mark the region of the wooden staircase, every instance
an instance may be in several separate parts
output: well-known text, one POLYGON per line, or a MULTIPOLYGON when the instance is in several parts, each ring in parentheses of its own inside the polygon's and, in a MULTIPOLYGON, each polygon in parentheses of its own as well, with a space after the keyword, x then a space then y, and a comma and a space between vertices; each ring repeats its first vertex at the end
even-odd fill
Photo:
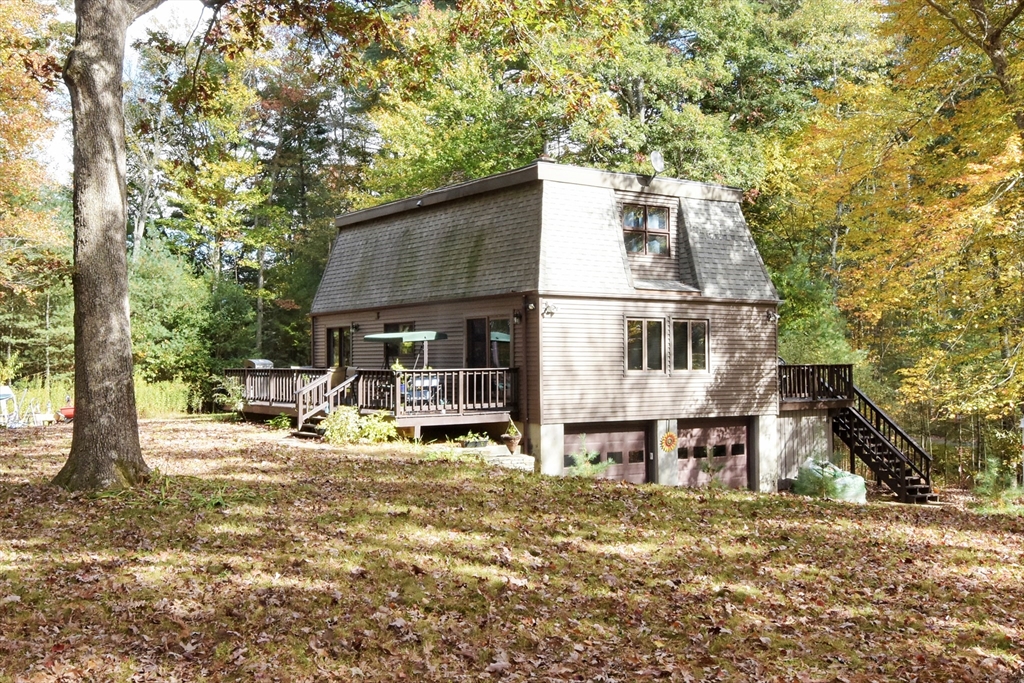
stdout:
POLYGON ((356 390, 358 377, 358 373, 333 387, 330 386, 331 374, 326 374, 309 383, 302 386, 296 391, 297 425, 295 436, 306 437, 320 437, 319 423, 334 409, 343 405, 353 406, 357 404, 356 390))
POLYGON ((901 502, 921 504, 936 501, 937 497, 932 491, 930 478, 931 456, 926 452, 889 417, 858 389, 853 387, 854 398, 853 405, 839 409, 833 418, 833 432, 850 450, 852 471, 855 457, 863 461, 876 476, 877 480, 887 486, 901 502))

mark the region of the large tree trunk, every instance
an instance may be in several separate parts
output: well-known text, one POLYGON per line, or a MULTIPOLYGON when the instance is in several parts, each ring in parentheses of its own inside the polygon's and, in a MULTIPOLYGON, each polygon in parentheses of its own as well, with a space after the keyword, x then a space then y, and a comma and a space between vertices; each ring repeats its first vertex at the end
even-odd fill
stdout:
POLYGON ((52 483, 74 490, 127 486, 143 480, 150 472, 141 455, 133 383, 128 294, 126 242, 125 143, 122 96, 122 72, 127 28, 136 16, 160 3, 156 0, 144 4, 113 0, 76 0, 77 34, 64 73, 72 104, 74 147, 74 239, 75 419, 70 457, 52 483))

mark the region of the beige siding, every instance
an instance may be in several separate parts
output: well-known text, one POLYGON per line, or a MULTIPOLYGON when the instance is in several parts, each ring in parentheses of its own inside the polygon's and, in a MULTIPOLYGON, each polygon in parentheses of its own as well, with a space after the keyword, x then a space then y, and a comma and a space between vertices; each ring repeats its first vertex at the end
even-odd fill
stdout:
MULTIPOLYGON (((387 323, 415 323, 415 330, 431 330, 447 333, 447 339, 429 343, 429 365, 435 368, 463 367, 466 359, 466 319, 484 317, 513 319, 514 311, 523 311, 523 300, 521 296, 468 300, 455 303, 397 307, 375 311, 367 311, 315 316, 314 365, 323 366, 326 361, 326 328, 344 327, 354 324, 359 326, 353 346, 353 362, 358 367, 377 370, 383 366, 384 356, 383 343, 363 341, 366 335, 381 333, 387 323)), ((525 337, 522 324, 512 324, 513 367, 523 367, 525 337)), ((404 366, 411 367, 415 356, 401 357, 404 366)))
MULTIPOLYGON (((775 414, 777 410, 777 389, 775 327, 766 314, 775 306, 675 301, 659 302, 562 298, 544 298, 538 307, 549 314, 541 317, 543 392, 543 422, 615 421, 775 414), (671 319, 709 320, 709 371, 625 371, 625 321, 627 317, 664 319, 667 332, 671 319)), ((665 359, 671 363, 670 346, 666 334, 665 359)))
POLYGON ((831 453, 831 419, 826 409, 816 411, 786 411, 781 413, 778 421, 781 456, 779 478, 795 478, 801 465, 809 458, 827 459, 831 453))

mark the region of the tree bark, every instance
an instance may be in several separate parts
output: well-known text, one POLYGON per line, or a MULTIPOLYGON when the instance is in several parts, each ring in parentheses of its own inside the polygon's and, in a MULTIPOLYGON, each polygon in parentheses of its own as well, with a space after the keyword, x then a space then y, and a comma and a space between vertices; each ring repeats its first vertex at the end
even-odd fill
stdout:
POLYGON ((123 0, 76 0, 76 39, 63 74, 71 96, 74 146, 74 241, 75 419, 70 457, 52 483, 73 490, 131 486, 150 474, 140 449, 134 389, 129 313, 126 244, 125 136, 123 114, 122 72, 127 28, 136 17, 160 3, 156 0, 134 3, 123 0))

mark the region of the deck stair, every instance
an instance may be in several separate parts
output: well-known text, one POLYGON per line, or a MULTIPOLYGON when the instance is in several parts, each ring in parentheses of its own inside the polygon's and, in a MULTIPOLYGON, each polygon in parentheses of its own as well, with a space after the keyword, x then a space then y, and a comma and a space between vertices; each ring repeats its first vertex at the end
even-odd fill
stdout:
POLYGON ((292 435, 299 438, 319 438, 323 436, 323 429, 320 424, 326 419, 326 415, 321 414, 317 414, 306 419, 302 425, 297 426, 296 430, 292 432, 292 435))
POLYGON ((853 405, 839 409, 833 418, 833 433, 849 448, 851 455, 851 468, 855 457, 864 462, 880 482, 887 486, 896 496, 899 501, 906 503, 925 503, 937 501, 937 497, 932 491, 930 478, 931 456, 925 451, 890 418, 858 389, 853 386, 854 398, 853 405))
POLYGON ((356 390, 358 377, 357 373, 335 386, 330 386, 332 376, 327 374, 303 386, 296 392, 297 426, 296 436, 305 437, 320 436, 319 425, 332 410, 344 405, 356 405, 357 401, 356 390))

